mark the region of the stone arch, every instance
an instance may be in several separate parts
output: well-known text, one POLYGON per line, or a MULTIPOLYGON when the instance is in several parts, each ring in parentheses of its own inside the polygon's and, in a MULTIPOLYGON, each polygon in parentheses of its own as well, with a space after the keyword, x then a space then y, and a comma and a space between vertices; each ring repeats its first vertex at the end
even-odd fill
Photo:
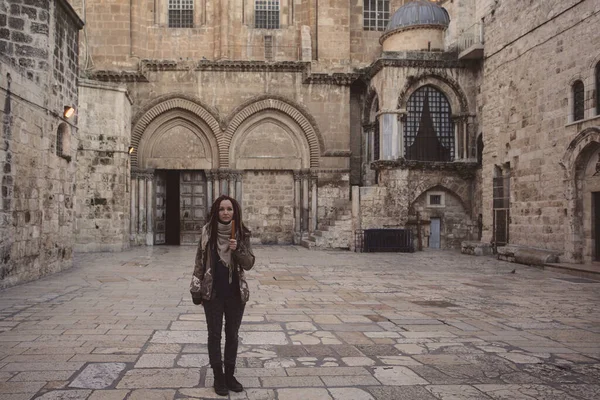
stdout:
POLYGON ((566 215, 567 222, 565 229, 565 256, 569 261, 580 262, 585 261, 584 257, 585 247, 584 226, 586 226, 584 219, 584 184, 586 169, 593 154, 600 149, 600 127, 591 127, 580 132, 570 143, 560 163, 565 171, 564 179, 565 183, 566 215))
POLYGON ((223 147, 220 147, 220 162, 222 167, 229 168, 230 161, 228 155, 231 142, 234 135, 242 123, 253 115, 268 110, 287 115, 292 120, 300 127, 308 143, 310 158, 310 167, 315 169, 319 167, 321 153, 325 146, 321 135, 317 127, 316 122, 307 111, 300 106, 286 99, 269 96, 260 96, 245 103, 232 112, 223 140, 223 147))
POLYGON ((458 199, 464 209, 465 213, 470 214, 470 202, 467 196, 466 189, 462 187, 459 183, 454 182, 450 182, 450 184, 445 184, 441 182, 436 183, 426 182, 422 182, 417 185, 412 193, 409 203, 409 210, 411 210, 416 200, 422 195, 429 191, 443 191, 453 195, 458 199))
POLYGON ((61 122, 58 126, 56 131, 57 133, 56 137, 55 150, 56 154, 60 157, 70 157, 71 149, 71 129, 69 125, 65 122, 61 122))
POLYGON ((292 170, 306 169, 310 167, 311 158, 309 144, 300 126, 288 115, 278 111, 270 110, 264 110, 248 116, 238 127, 229 146, 230 169, 249 169, 292 170))
MULTIPOLYGON (((225 139, 218 119, 215 113, 195 99, 192 99, 178 95, 167 95, 156 100, 140 111, 134 121, 131 138, 131 146, 138 150, 142 137, 152 122, 156 120, 159 116, 171 115, 171 117, 179 116, 180 117, 186 116, 187 119, 196 123, 203 123, 210 132, 215 141, 218 154, 222 154, 225 147, 225 139)), ((134 151, 131 158, 132 169, 138 167, 138 151, 134 151)), ((220 156, 215 159, 219 160, 220 156)))
POLYGON ((217 140, 213 135, 209 126, 196 115, 180 109, 165 112, 154 119, 146 128, 142 138, 137 145, 136 155, 137 167, 141 169, 151 168, 172 169, 209 169, 218 168, 219 153, 217 140), (165 137, 174 130, 177 137, 181 137, 181 141, 165 137), (164 143, 170 144, 165 150, 164 143), (188 153, 189 157, 180 157, 188 153), (165 152, 170 154, 159 154, 165 152))
POLYGON ((425 74, 420 76, 408 79, 398 98, 398 109, 406 109, 409 98, 415 91, 424 86, 428 85, 432 86, 443 93, 450 103, 453 115, 460 114, 464 114, 469 113, 469 105, 466 96, 458 83, 451 78, 439 75, 425 74))
POLYGON ((365 99, 363 110, 362 124, 368 124, 373 122, 373 107, 376 105, 378 106, 379 97, 375 88, 370 85, 365 99))

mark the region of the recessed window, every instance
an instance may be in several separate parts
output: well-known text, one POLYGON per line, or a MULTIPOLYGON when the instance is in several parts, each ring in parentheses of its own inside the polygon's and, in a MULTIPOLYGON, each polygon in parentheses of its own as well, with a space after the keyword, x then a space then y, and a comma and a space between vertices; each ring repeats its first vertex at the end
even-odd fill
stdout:
POLYGON ((68 156, 70 151, 70 131, 69 126, 65 123, 61 123, 58 127, 57 132, 55 148, 56 155, 64 158, 68 156))
POLYGON ((429 192, 427 196, 427 206, 430 207, 444 207, 445 205, 445 197, 443 192, 429 192))
POLYGON ((389 19, 389 0, 364 0, 363 13, 363 29, 370 31, 383 31, 386 29, 389 19))
POLYGON ((595 73, 596 93, 596 114, 600 116, 600 61, 596 66, 595 73))
POLYGON ((432 161, 452 161, 454 157, 454 126, 451 117, 451 110, 449 102, 444 94, 432 86, 427 85, 420 88, 411 95, 407 104, 407 115, 404 138, 405 148, 405 158, 409 160, 432 161))
POLYGON ((265 59, 265 60, 270 61, 274 60, 273 59, 273 37, 269 35, 265 36, 264 37, 265 59))
POLYGON ((585 107, 584 109, 585 93, 584 84, 580 79, 573 84, 573 116, 574 116, 573 120, 576 121, 584 119, 584 115, 585 107))
POLYGON ((255 0, 255 28, 262 29, 279 29, 280 25, 279 16, 280 7, 279 0, 255 0))
POLYGON ((168 7, 168 26, 171 28, 193 28, 194 24, 194 20, 193 16, 194 12, 194 0, 169 0, 168 7))

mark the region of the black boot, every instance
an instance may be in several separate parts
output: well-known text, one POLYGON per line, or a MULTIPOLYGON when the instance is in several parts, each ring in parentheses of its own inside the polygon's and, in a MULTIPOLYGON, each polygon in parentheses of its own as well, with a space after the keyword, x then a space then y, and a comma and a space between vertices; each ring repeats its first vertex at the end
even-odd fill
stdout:
POLYGON ((231 365, 225 364, 225 377, 226 385, 228 389, 234 392, 241 392, 244 390, 242 384, 236 380, 235 376, 234 378, 235 365, 231 365))
POLYGON ((225 377, 223 373, 222 365, 220 364, 212 367, 214 375, 214 382, 213 386, 215 393, 221 396, 228 396, 228 391, 225 377))

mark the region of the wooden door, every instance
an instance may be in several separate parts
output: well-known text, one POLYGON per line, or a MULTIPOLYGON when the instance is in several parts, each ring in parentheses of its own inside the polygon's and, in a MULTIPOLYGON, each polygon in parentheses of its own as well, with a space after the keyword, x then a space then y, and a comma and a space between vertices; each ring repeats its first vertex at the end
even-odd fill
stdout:
POLYGON ((166 236, 166 175, 164 171, 157 171, 155 175, 155 205, 154 228, 154 244, 165 244, 166 236))
POLYGON ((180 245, 196 245, 200 239, 201 228, 205 224, 207 212, 206 197, 206 180, 203 171, 180 171, 180 245))

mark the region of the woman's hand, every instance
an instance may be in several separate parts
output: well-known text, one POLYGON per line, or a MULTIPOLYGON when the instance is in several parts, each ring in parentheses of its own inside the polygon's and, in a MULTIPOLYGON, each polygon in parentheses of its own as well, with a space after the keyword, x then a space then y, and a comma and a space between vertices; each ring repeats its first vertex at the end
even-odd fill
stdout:
POLYGON ((233 239, 230 239, 229 242, 229 247, 232 251, 237 249, 237 240, 233 239))

